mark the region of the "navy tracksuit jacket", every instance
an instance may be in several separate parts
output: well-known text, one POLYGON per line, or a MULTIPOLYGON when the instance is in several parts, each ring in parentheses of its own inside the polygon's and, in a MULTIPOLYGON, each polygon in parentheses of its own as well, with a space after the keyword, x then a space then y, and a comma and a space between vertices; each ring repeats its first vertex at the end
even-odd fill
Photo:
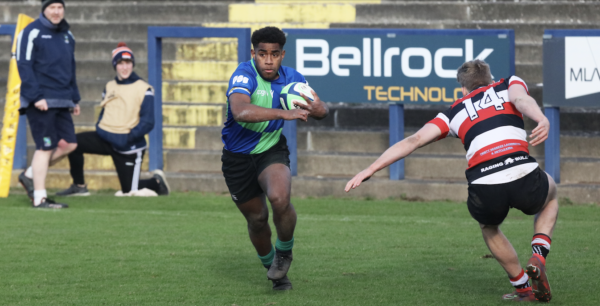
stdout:
POLYGON ((41 14, 39 18, 30 24, 18 35, 16 56, 19 74, 22 81, 21 90, 21 109, 27 108, 31 104, 43 99, 47 100, 49 108, 73 107, 81 99, 76 82, 74 53, 75 49, 75 40, 69 29, 69 24, 63 19, 60 24, 54 25, 41 14))

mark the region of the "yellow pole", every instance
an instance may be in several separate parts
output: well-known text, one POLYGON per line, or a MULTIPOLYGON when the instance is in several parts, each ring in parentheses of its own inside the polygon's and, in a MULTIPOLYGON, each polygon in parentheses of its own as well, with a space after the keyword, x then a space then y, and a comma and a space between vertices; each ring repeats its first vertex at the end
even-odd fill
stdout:
POLYGON ((9 192, 17 134, 19 119, 20 97, 20 92, 21 80, 18 73, 16 58, 17 38, 19 33, 29 24, 35 19, 23 14, 19 14, 15 33, 13 37, 12 54, 9 65, 9 69, 4 119, 1 133, 2 137, 0 141, 0 197, 7 197, 9 192))

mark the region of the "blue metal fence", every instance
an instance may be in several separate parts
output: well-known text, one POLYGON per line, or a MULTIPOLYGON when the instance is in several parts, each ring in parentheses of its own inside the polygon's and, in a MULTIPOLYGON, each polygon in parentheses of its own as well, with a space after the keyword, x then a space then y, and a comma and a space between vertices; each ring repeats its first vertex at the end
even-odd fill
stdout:
MULTIPOLYGON (((392 146, 404 138, 404 104, 389 104, 389 145, 392 146)), ((403 180, 405 177, 405 161, 406 160, 402 159, 390 165, 389 173, 390 177, 390 180, 403 180)))

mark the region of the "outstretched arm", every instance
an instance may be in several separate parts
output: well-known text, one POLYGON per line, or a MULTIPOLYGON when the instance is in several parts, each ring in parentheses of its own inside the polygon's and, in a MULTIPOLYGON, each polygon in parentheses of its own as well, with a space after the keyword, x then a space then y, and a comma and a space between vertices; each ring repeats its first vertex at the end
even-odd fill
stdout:
POLYGON ((359 173, 346 184, 345 191, 347 192, 359 186, 364 181, 370 178, 374 173, 407 156, 417 149, 434 141, 440 137, 442 133, 440 129, 437 125, 428 123, 424 126, 416 133, 395 144, 389 148, 372 164, 367 168, 359 173))
POLYGON ((508 89, 509 99, 521 113, 538 123, 538 125, 532 132, 530 136, 530 145, 535 146, 541 143, 547 139, 550 126, 550 124, 548 120, 542 112, 534 99, 530 96, 529 96, 524 86, 518 85, 513 85, 508 89))
POLYGON ((239 93, 234 93, 229 96, 229 101, 232 114, 235 121, 252 123, 283 119, 284 120, 289 120, 300 119, 306 122, 309 112, 302 109, 287 110, 279 109, 266 108, 251 104, 251 98, 247 95, 239 93))

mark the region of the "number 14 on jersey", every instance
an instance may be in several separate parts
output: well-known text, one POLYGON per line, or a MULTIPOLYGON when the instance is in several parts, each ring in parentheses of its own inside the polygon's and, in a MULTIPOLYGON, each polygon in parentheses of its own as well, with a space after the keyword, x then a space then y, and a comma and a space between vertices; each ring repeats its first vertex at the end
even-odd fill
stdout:
POLYGON ((473 121, 479 118, 478 111, 494 106, 497 111, 504 110, 503 104, 506 102, 503 97, 498 96, 494 88, 491 88, 486 91, 481 99, 474 101, 473 102, 473 98, 465 100, 463 103, 465 104, 465 108, 470 119, 473 121))

